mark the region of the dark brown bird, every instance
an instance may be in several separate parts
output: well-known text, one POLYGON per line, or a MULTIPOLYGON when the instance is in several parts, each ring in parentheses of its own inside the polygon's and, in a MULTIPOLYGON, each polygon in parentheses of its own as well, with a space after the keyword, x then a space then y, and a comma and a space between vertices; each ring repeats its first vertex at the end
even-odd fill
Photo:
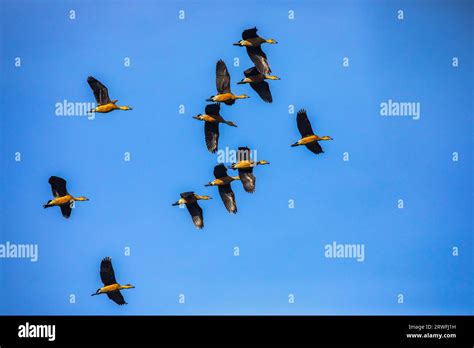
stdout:
POLYGON ((180 194, 181 198, 176 202, 171 205, 176 206, 184 204, 188 210, 192 218, 194 224, 197 229, 201 229, 204 227, 203 216, 203 210, 199 205, 197 201, 200 200, 209 200, 212 198, 206 195, 202 196, 198 195, 193 192, 184 192, 180 194))
POLYGON ((233 214, 237 213, 237 208, 236 204, 235 195, 231 187, 231 182, 235 180, 240 180, 239 176, 230 176, 227 174, 227 170, 224 164, 219 164, 214 167, 214 175, 215 179, 204 186, 218 186, 219 193, 222 200, 225 206, 229 213, 233 214))
POLYGON ((98 289, 92 296, 103 294, 107 294, 110 299, 119 305, 127 304, 124 299, 123 295, 121 294, 120 290, 136 288, 130 284, 122 285, 118 284, 116 280, 111 258, 106 256, 101 263, 100 270, 100 274, 101 280, 104 285, 103 287, 98 289))
POLYGON ((48 181, 51 186, 52 193, 55 199, 50 200, 45 204, 43 206, 44 208, 48 208, 56 206, 60 207, 62 215, 66 218, 70 217, 72 210, 75 201, 88 201, 89 199, 83 196, 75 197, 68 193, 66 186, 66 181, 62 178, 55 176, 51 176, 48 181))
POLYGON ((297 114, 297 126, 302 138, 295 143, 290 146, 294 147, 304 145, 312 152, 316 154, 320 154, 324 152, 322 148, 319 143, 319 141, 332 140, 334 139, 329 136, 319 136, 314 134, 311 124, 304 109, 301 109, 297 114))
POLYGON ((265 39, 261 37, 257 34, 257 30, 258 31, 256 27, 242 31, 242 38, 239 42, 232 44, 236 46, 253 47, 257 47, 264 43, 275 44, 277 44, 277 41, 273 39, 265 39))
POLYGON ((219 128, 219 123, 223 123, 234 127, 238 127, 235 123, 230 121, 226 121, 220 114, 220 104, 216 103, 207 105, 205 109, 205 114, 201 114, 192 117, 195 119, 200 120, 205 122, 204 130, 205 134, 205 141, 209 152, 214 153, 218 150, 219 128))
POLYGON ((249 98, 246 94, 236 95, 231 92, 230 83, 230 75, 226 66, 223 60, 219 60, 216 65, 216 87, 218 94, 210 97, 207 101, 216 102, 222 102, 228 105, 234 104, 236 99, 244 99, 249 98))
POLYGON ((247 147, 238 147, 237 162, 232 164, 228 169, 238 169, 240 179, 246 192, 251 193, 255 192, 256 178, 253 174, 253 168, 259 165, 265 165, 270 163, 264 160, 254 161, 251 158, 250 153, 250 149, 247 147))
POLYGON ((256 67, 252 67, 244 71, 245 78, 241 80, 238 84, 244 84, 249 83, 252 89, 254 89, 262 99, 266 102, 271 103, 272 101, 272 96, 268 82, 265 81, 266 79, 271 80, 280 80, 280 78, 276 76, 260 74, 256 67))
POLYGON ((245 30, 242 34, 242 38, 243 39, 233 45, 245 47, 250 58, 260 73, 266 75, 271 75, 271 70, 268 63, 266 55, 261 48, 262 43, 277 44, 277 42, 273 39, 264 39, 257 35, 257 28, 256 27, 249 29, 245 30))
POLYGON ((114 110, 132 110, 132 108, 128 106, 120 106, 116 105, 117 100, 111 100, 109 96, 108 90, 106 86, 90 75, 87 80, 87 81, 92 90, 97 103, 97 107, 88 112, 106 113, 110 112, 114 110))

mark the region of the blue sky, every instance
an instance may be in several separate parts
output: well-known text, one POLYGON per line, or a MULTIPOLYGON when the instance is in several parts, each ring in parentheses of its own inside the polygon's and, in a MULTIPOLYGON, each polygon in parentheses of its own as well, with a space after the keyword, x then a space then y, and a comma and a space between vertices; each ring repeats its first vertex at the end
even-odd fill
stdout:
POLYGON ((473 3, 468 1, 333 1, 264 2, 168 1, 9 1, 1 1, 1 157, 0 242, 39 244, 39 260, 35 264, 26 259, 0 259, 0 313, 9 314, 473 314, 473 290, 472 215, 473 211, 472 170, 473 3), (220 148, 249 146, 272 165, 256 168, 257 189, 254 195, 245 193, 239 183, 233 184, 239 211, 235 217, 227 213, 215 188, 203 187, 211 179, 216 157, 206 151, 202 124, 191 117, 204 111, 206 97, 215 94, 215 62, 223 58, 231 72, 233 92, 250 94, 251 99, 237 101, 233 107, 222 106, 222 116, 237 123, 239 128, 221 127, 220 148), (273 71, 282 80, 270 82, 274 102, 266 105, 249 86, 236 85, 251 62, 243 48, 233 46, 244 29, 255 26, 263 37, 277 39, 278 45, 264 46, 273 71), (112 98, 134 110, 98 116, 94 119, 55 116, 56 102, 94 102, 86 79, 90 74, 107 85, 112 98), (305 149, 288 146, 299 139, 294 114, 288 114, 288 105, 306 109, 316 132, 336 139, 323 145, 325 153, 318 157, 305 149), (137 288, 123 292, 128 305, 119 307, 105 297, 90 297, 100 285, 99 264, 104 256, 112 256, 118 282, 134 284, 137 288), (66 178, 70 193, 90 197, 90 202, 79 202, 69 221, 63 218, 57 208, 45 210, 41 206, 52 197, 47 180, 52 174, 66 178), (213 196, 214 200, 203 202, 205 229, 196 231, 186 210, 171 206, 185 190, 213 196), (380 116, 380 103, 390 100, 421 103, 421 119, 380 116), (365 261, 324 258, 324 246, 333 242, 365 245, 365 261), (185 294, 186 304, 178 304, 178 294, 185 294), (459 67, 452 67, 452 57, 459 57, 459 67), (404 294, 404 304, 397 304, 397 294, 404 294), (131 153, 131 162, 123 161, 125 151, 131 153), (452 152, 459 152, 459 162, 452 161, 452 152), (288 303, 288 294, 295 294, 295 304, 288 303), (349 57, 349 67, 342 67, 343 57, 349 57), (458 247, 460 256, 452 256, 452 247, 458 247), (403 21, 396 18, 399 9, 404 11, 403 21), (241 60, 238 68, 232 65, 235 56, 241 60), (180 10, 185 10, 185 20, 177 18, 180 10), (288 20, 288 10, 293 10, 296 18, 288 20), (15 57, 21 57, 21 67, 15 67, 15 57), (21 152, 21 162, 13 160, 16 152, 21 152), (76 296, 76 304, 69 303, 70 293, 76 296), (124 58, 130 57, 131 66, 124 67, 124 58), (404 200, 404 209, 397 208, 398 199, 404 200), (349 152, 350 161, 343 161, 343 152, 349 152), (77 14, 74 20, 68 18, 71 9, 77 14), (179 105, 185 105, 185 114, 178 113, 179 105), (288 200, 294 200, 294 209, 289 209, 288 200), (241 256, 232 256, 236 245, 241 256), (123 255, 128 246, 132 255, 123 255))

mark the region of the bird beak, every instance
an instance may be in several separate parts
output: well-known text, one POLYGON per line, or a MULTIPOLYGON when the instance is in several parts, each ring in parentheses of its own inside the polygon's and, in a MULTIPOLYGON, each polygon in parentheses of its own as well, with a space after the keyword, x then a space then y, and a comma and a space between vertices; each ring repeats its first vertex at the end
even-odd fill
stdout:
POLYGON ((91 296, 99 295, 97 293, 93 293, 91 296))

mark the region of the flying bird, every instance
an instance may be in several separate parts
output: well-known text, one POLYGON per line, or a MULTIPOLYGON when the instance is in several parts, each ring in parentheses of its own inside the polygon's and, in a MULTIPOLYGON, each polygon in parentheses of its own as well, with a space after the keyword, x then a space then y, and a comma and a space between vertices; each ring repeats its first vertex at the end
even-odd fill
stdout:
POLYGON ((43 208, 48 208, 56 206, 60 207, 62 215, 66 218, 70 217, 72 210, 75 201, 88 201, 89 199, 83 196, 75 197, 68 193, 66 186, 66 181, 62 178, 55 176, 51 176, 47 182, 51 185, 52 193, 54 198, 43 205, 43 208))
POLYGON ((196 194, 193 192, 185 192, 180 194, 181 198, 176 202, 171 205, 176 206, 185 204, 192 218, 194 224, 197 229, 201 229, 204 227, 203 216, 203 210, 199 205, 197 201, 200 200, 210 200, 212 197, 205 195, 201 196, 196 194))
POLYGON ((122 285, 118 284, 116 280, 111 258, 106 256, 101 262, 100 270, 100 274, 101 280, 104 286, 100 288, 94 293, 90 296, 93 296, 103 294, 107 294, 108 298, 110 299, 119 305, 127 304, 120 290, 136 288, 130 284, 122 285))
POLYGON ((272 103, 272 96, 268 82, 265 81, 266 79, 271 80, 280 80, 280 78, 276 76, 270 75, 261 74, 256 67, 252 67, 244 71, 245 78, 241 80, 238 84, 250 84, 251 88, 255 90, 264 102, 272 103))
POLYGON ((237 180, 241 179, 237 176, 230 176, 227 174, 227 170, 224 164, 219 164, 214 167, 214 175, 215 179, 204 186, 217 186, 221 198, 223 202, 225 207, 229 213, 233 214, 237 213, 237 207, 234 193, 231 187, 231 182, 237 180))
POLYGON ((109 97, 108 90, 106 86, 90 75, 87 80, 87 81, 93 92, 96 100, 97 106, 89 111, 90 113, 94 112, 99 113, 106 113, 110 112, 114 110, 132 110, 132 108, 128 106, 120 106, 116 105, 117 100, 111 100, 109 97))
POLYGON ((262 74, 269 75, 271 74, 271 70, 268 63, 267 57, 261 48, 262 43, 277 44, 277 42, 273 39, 264 39, 257 35, 257 28, 256 27, 249 29, 245 30, 242 34, 242 40, 241 40, 233 45, 245 47, 250 58, 258 70, 262 74))
POLYGON ((290 146, 294 147, 304 145, 311 151, 316 154, 319 154, 324 152, 322 148, 319 143, 319 141, 323 140, 334 140, 329 136, 321 136, 315 135, 312 129, 311 123, 309 121, 305 110, 301 109, 297 114, 297 126, 302 138, 295 143, 290 146))
POLYGON ((247 147, 238 147, 237 162, 228 167, 230 169, 237 169, 239 174, 240 179, 246 192, 251 193, 255 192, 256 178, 253 174, 253 168, 259 165, 265 165, 270 163, 264 160, 255 161, 251 160, 250 155, 250 149, 247 147))
POLYGON ((218 149, 219 131, 219 123, 223 123, 233 127, 238 127, 234 122, 224 120, 224 119, 220 114, 220 104, 216 103, 214 104, 210 104, 205 107, 205 113, 192 117, 195 119, 200 120, 205 122, 204 126, 205 140, 207 148, 211 153, 215 153, 218 149))
POLYGON ((216 87, 218 94, 210 97, 207 101, 214 102, 222 102, 228 105, 234 104, 236 99, 245 99, 250 97, 245 94, 236 95, 231 92, 230 83, 230 76, 227 68, 223 60, 219 60, 216 65, 216 87))
POLYGON ((257 47, 261 45, 262 43, 277 44, 277 41, 273 39, 265 39, 261 37, 257 34, 257 28, 255 27, 253 28, 242 31, 242 38, 243 39, 238 42, 233 44, 233 45, 238 46, 253 47, 257 47))

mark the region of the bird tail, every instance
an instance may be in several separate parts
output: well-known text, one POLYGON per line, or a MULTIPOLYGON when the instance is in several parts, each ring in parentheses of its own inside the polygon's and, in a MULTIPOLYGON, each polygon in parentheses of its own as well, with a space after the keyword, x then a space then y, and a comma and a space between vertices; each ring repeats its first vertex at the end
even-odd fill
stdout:
POLYGON ((214 96, 209 97, 211 98, 206 99, 206 101, 211 102, 215 101, 213 100, 214 96))
POLYGON ((233 43, 234 46, 241 46, 240 42, 236 42, 238 43, 233 43))
POLYGON ((299 142, 297 142, 293 144, 292 143, 291 147, 295 147, 301 145, 297 143, 299 142))
POLYGON ((51 200, 50 200, 45 204, 44 203, 43 208, 47 208, 52 207, 54 206, 49 204, 53 201, 51 200))

